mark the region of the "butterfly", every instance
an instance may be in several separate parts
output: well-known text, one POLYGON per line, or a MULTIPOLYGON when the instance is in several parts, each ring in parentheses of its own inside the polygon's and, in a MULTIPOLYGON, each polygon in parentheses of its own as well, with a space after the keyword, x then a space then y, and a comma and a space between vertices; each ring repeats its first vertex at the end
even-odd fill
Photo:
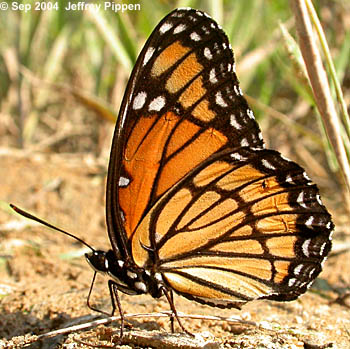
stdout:
POLYGON ((114 134, 108 170, 106 197, 106 217, 109 237, 112 247, 109 251, 94 250, 86 256, 94 272, 106 273, 114 311, 118 306, 122 319, 121 332, 123 336, 124 318, 117 291, 132 295, 148 293, 155 298, 165 295, 182 329, 186 331, 178 318, 173 300, 173 292, 199 303, 222 308, 239 308, 248 301, 259 299, 290 301, 304 293, 322 270, 322 265, 331 248, 331 233, 334 227, 330 215, 321 201, 318 189, 299 165, 283 157, 279 152, 266 148, 258 125, 239 87, 232 50, 227 37, 219 25, 204 12, 188 8, 174 10, 159 23, 147 41, 138 58, 126 88, 114 134))

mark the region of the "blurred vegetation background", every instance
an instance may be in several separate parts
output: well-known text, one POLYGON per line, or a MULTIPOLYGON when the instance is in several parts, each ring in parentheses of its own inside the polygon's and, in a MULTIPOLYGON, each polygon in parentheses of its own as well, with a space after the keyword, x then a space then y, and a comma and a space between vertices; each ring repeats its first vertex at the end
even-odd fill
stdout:
MULTIPOLYGON (((102 158, 107 163, 113 126, 130 72, 145 41, 158 22, 174 8, 188 6, 206 11, 221 24, 229 37, 235 54, 238 76, 243 90, 261 126, 268 147, 276 148, 290 158, 302 164, 320 188, 326 203, 333 212, 337 211, 340 217, 346 217, 346 194, 336 161, 322 126, 304 70, 297 42, 293 14, 287 1, 238 0, 118 1, 118 4, 140 4, 140 10, 91 12, 87 11, 68 11, 64 9, 68 1, 57 1, 59 9, 34 11, 34 1, 23 1, 19 3, 32 5, 31 11, 0 10, 0 152, 9 154, 13 151, 61 153, 90 153, 97 158, 102 158)), ((350 104, 350 2, 346 0, 323 0, 314 2, 328 42, 346 104, 350 104)), ((10 9, 14 1, 8 1, 10 9)))

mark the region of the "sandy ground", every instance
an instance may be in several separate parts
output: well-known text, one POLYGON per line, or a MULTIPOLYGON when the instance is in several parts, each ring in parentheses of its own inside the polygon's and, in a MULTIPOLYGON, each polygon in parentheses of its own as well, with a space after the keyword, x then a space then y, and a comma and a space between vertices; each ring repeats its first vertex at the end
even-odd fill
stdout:
MULTIPOLYGON (((3 201, 0 212, 0 348, 19 348, 33 341, 28 348, 68 348, 89 347, 87 343, 102 346, 112 346, 118 335, 119 322, 95 326, 88 330, 72 330, 72 333, 39 340, 34 336, 82 323, 87 323, 101 317, 86 306, 86 300, 93 274, 83 255, 86 250, 75 241, 64 235, 33 223, 11 212, 6 203, 11 202, 54 224, 75 234, 96 247, 108 249, 109 245, 104 216, 104 193, 107 159, 101 161, 87 155, 38 155, 17 151, 3 151, 0 158, 1 197, 3 201)), ((194 333, 202 333, 202 337, 190 338, 180 333, 171 336, 168 318, 132 318, 128 320, 123 348, 133 347, 186 348, 350 348, 350 299, 338 299, 339 295, 349 292, 350 278, 349 266, 350 253, 337 248, 326 262, 322 274, 309 292, 296 301, 285 303, 262 301, 249 303, 240 310, 222 310, 199 305, 177 296, 175 300, 178 311, 188 314, 211 315, 240 318, 242 322, 233 323, 226 321, 184 319, 183 323, 188 330, 194 333)), ((160 312, 169 308, 165 299, 154 300, 149 296, 128 296, 121 294, 122 304, 127 314, 160 312)), ((93 290, 93 304, 109 312, 110 307, 107 280, 100 276, 93 290)), ((349 233, 340 226, 335 237, 335 247, 349 244, 349 233)))

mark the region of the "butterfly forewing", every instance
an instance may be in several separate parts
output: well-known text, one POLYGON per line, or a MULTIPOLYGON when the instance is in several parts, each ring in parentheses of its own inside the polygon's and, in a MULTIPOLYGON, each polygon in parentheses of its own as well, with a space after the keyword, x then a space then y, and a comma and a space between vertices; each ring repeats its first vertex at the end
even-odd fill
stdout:
POLYGON ((239 306, 249 300, 263 298, 282 300, 294 299, 304 292, 321 270, 321 264, 331 248, 330 235, 333 225, 330 216, 321 201, 316 185, 312 184, 301 167, 272 150, 265 150, 259 127, 241 92, 235 72, 233 56, 227 37, 216 22, 200 11, 188 9, 179 9, 166 16, 153 31, 138 59, 127 87, 114 136, 107 180, 107 224, 113 248, 133 266, 155 273, 159 274, 167 288, 199 302, 222 307, 239 306))
POLYGON ((116 195, 124 218, 123 226, 129 238, 147 210, 155 203, 158 198, 181 179, 192 169, 214 153, 228 147, 246 146, 263 147, 260 131, 251 111, 242 95, 234 69, 234 60, 227 37, 214 21, 201 12, 193 10, 177 10, 165 18, 156 28, 147 42, 137 62, 126 93, 118 125, 121 130, 113 144, 112 152, 122 153, 116 157, 122 161, 120 172, 109 179, 108 185, 115 188, 109 200, 116 200, 116 195))

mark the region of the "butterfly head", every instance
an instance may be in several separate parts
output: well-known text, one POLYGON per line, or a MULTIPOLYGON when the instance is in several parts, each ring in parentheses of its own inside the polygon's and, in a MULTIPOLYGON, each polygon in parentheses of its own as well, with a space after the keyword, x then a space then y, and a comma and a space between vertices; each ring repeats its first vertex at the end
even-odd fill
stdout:
POLYGON ((106 273, 108 270, 108 263, 106 263, 107 259, 106 258, 106 252, 101 250, 92 250, 94 251, 85 254, 85 257, 87 261, 94 271, 102 273, 106 273))
POLYGON ((86 260, 95 272, 98 272, 106 275, 111 278, 114 284, 116 284, 121 292, 131 295, 146 293, 150 293, 156 298, 160 297, 161 293, 159 287, 161 284, 159 281, 150 271, 138 268, 124 260, 112 250, 107 251, 99 250, 95 250, 85 254, 86 260))

